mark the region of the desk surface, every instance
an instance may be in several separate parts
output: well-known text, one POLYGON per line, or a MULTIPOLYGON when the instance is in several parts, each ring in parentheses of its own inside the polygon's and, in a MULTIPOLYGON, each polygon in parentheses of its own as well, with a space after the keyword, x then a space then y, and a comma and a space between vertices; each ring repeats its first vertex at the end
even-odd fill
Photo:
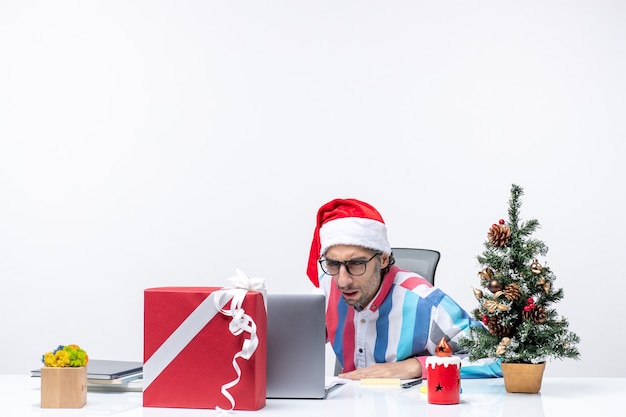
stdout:
MULTIPOLYGON (((623 398, 626 393, 626 378, 544 378, 540 394, 516 394, 506 393, 502 379, 462 380, 462 399, 459 405, 438 405, 428 404, 427 400, 418 387, 403 389, 396 386, 362 386, 357 382, 351 382, 330 393, 326 400, 268 400, 266 407, 257 411, 235 411, 230 415, 307 417, 312 416, 356 416, 360 417, 403 416, 468 417, 473 416, 488 417, 505 416, 544 417, 576 415, 623 416, 623 398)), ((142 407, 142 392, 88 392, 87 405, 80 409, 40 409, 40 380, 29 376, 15 375, 0 375, 0 415, 14 417, 26 416, 67 417, 77 416, 162 417, 220 415, 214 410, 147 408, 142 407)))

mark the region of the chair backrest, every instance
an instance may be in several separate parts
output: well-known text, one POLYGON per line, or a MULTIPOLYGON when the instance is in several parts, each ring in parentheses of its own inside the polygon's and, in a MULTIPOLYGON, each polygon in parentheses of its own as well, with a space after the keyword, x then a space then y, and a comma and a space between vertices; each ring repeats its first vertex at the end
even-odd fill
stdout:
POLYGON ((434 285, 435 274, 438 263, 440 259, 440 252, 430 249, 408 248, 392 248, 392 252, 395 260, 395 265, 402 269, 418 273, 432 284, 434 285))

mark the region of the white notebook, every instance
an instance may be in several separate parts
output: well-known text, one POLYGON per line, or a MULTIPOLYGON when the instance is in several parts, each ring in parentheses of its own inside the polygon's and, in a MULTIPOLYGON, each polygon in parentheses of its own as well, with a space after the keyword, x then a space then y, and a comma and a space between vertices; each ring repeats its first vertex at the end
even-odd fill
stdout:
MULTIPOLYGON (((143 363, 138 361, 126 361, 108 360, 90 359, 87 364, 87 378, 94 380, 111 380, 120 378, 135 374, 142 373, 143 363)), ((31 370, 31 376, 36 377, 40 377, 41 375, 40 369, 31 370)))

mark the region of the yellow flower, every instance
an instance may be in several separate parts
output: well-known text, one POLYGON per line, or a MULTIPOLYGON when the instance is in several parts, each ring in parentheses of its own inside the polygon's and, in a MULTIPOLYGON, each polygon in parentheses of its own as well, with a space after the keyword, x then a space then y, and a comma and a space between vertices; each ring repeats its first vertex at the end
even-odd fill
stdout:
POLYGON ((56 365, 54 366, 61 367, 65 367, 70 365, 70 354, 64 350, 60 350, 55 353, 56 365))
POLYGON ((45 366, 54 367, 80 367, 85 366, 88 362, 88 356, 86 352, 76 344, 74 344, 65 346, 61 345, 56 349, 50 352, 46 352, 41 359, 45 366))
POLYGON ((43 357, 43 361, 45 366, 55 366, 55 357, 53 353, 51 352, 46 352, 43 357))

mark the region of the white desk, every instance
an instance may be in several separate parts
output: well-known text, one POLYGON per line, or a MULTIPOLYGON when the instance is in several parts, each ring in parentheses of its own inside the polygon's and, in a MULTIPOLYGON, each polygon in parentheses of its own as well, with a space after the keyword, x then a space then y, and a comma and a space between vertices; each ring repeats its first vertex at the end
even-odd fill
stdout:
MULTIPOLYGON (((268 400, 266 407, 257 411, 244 411, 236 410, 230 415, 309 417, 329 416, 380 417, 390 416, 433 417, 486 417, 499 416, 548 417, 569 415, 610 416, 625 416, 623 401, 626 394, 626 378, 544 378, 541 394, 510 394, 505 391, 502 379, 462 380, 462 402, 457 405, 429 405, 424 395, 420 393, 419 387, 408 389, 386 386, 362 386, 357 382, 351 382, 332 392, 326 400, 268 400)), ((138 392, 88 392, 87 405, 80 409, 40 409, 40 380, 29 376, 15 375, 0 375, 0 415, 8 417, 34 416, 55 417, 117 416, 136 417, 219 416, 216 410, 142 408, 142 394, 138 392)))

